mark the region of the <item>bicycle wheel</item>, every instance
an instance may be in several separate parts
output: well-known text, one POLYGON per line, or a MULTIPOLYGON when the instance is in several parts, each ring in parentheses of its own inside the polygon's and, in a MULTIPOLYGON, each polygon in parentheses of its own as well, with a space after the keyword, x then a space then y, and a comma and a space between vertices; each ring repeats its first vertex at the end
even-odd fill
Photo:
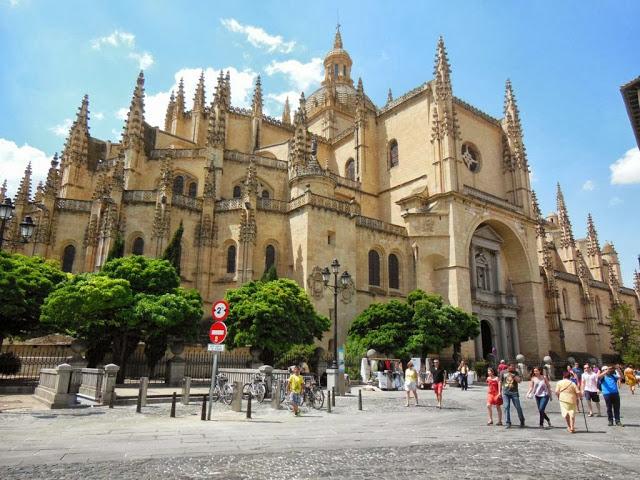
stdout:
POLYGON ((261 403, 264 401, 266 393, 266 389, 263 383, 258 383, 254 385, 254 391, 251 393, 254 393, 254 396, 259 403, 261 403))
POLYGON ((212 392, 211 398, 213 402, 217 402, 220 398, 220 390, 218 386, 215 386, 212 392))
POLYGON ((252 395, 252 384, 248 383, 246 383, 243 385, 242 394, 242 398, 244 399, 248 399, 249 395, 252 395))
POLYGON ((232 401, 233 395, 233 388, 230 384, 225 384, 222 389, 222 400, 226 405, 230 405, 232 401))
POLYGON ((322 409, 324 402, 324 395, 323 391, 319 388, 315 388, 311 393, 312 402, 312 406, 316 409, 318 410, 322 409))
POLYGON ((283 381, 280 384, 280 403, 283 403, 285 400, 287 395, 286 394, 286 387, 283 381))

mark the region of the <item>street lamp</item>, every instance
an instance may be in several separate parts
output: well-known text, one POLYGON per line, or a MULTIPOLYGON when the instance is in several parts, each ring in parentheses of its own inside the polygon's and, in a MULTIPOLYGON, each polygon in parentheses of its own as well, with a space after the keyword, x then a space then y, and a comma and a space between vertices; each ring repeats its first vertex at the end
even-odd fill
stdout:
POLYGON ((22 238, 25 243, 29 241, 33 234, 35 229, 36 225, 33 220, 30 216, 26 216, 20 224, 20 233, 22 238))
POLYGON ((5 226, 8 220, 12 219, 14 207, 10 198, 6 198, 0 205, 0 249, 2 248, 2 244, 4 239, 5 226))
POLYGON ((340 276, 340 283, 338 280, 338 276, 340 265, 337 259, 334 259, 331 264, 331 271, 328 266, 322 270, 322 274, 324 286, 333 290, 334 300, 334 308, 333 312, 334 318, 334 353, 334 357, 331 369, 338 369, 337 360, 337 350, 338 346, 337 335, 337 302, 338 292, 349 288, 351 281, 351 275, 345 270, 340 276), (333 285, 329 285, 331 274, 333 274, 334 280, 333 285))

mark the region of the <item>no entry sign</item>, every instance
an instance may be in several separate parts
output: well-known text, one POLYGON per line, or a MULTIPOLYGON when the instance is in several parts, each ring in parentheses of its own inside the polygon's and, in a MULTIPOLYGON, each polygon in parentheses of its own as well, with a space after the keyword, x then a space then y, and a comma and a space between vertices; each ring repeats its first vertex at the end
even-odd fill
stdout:
POLYGON ((209 331, 209 337, 212 343, 219 344, 223 343, 227 335, 227 329, 226 324, 220 321, 217 321, 212 324, 209 331))
POLYGON ((218 300, 213 304, 212 311, 212 316, 214 321, 218 321, 222 322, 228 317, 229 313, 229 304, 224 300, 218 300))

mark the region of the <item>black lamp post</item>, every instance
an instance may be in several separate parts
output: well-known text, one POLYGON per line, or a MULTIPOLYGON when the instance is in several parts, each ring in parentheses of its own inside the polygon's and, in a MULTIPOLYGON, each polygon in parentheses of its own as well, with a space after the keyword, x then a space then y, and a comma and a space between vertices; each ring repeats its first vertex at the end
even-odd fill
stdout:
POLYGON ((2 245, 4 240, 4 234, 6 223, 11 219, 13 215, 14 207, 10 198, 6 198, 0 205, 0 250, 2 249, 2 245))
POLYGON ((26 216, 20 224, 20 233, 22 238, 25 243, 29 241, 35 231, 36 225, 33 220, 30 216, 26 216))
POLYGON ((350 274, 345 270, 340 276, 340 283, 338 280, 338 276, 340 265, 337 259, 334 259, 331 264, 331 271, 328 266, 322 270, 322 274, 324 286, 333 290, 334 300, 334 308, 333 312, 334 318, 334 357, 332 366, 333 370, 338 368, 337 359, 338 356, 337 351, 338 347, 337 334, 337 319, 338 315, 337 310, 337 303, 338 292, 349 287, 351 279, 350 274), (330 276, 333 272, 334 280, 333 285, 329 285, 330 276))

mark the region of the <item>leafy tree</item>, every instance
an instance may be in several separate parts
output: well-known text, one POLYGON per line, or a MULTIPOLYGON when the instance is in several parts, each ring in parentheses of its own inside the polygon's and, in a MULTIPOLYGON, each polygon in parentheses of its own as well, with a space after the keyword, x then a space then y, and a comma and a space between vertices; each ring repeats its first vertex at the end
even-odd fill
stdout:
POLYGON ((317 353, 318 347, 313 344, 294 344, 283 354, 278 357, 274 362, 276 367, 281 368, 286 368, 292 365, 298 365, 304 362, 311 364, 317 357, 317 353))
POLYGON ((128 280, 133 293, 161 294, 171 292, 180 285, 180 280, 175 270, 169 261, 160 259, 155 259, 142 256, 133 255, 128 257, 119 258, 106 262, 102 268, 100 274, 112 278, 119 278, 128 280))
POLYGON ((11 254, 0 251, 0 347, 5 337, 35 335, 41 333, 41 327, 39 320, 41 306, 47 296, 55 286, 67 278, 67 274, 61 271, 57 264, 39 257, 30 257, 18 254, 11 254))
POLYGON ((454 306, 445 305, 441 296, 427 293, 417 289, 409 294, 406 303, 395 300, 385 303, 373 303, 357 317, 350 328, 347 346, 347 355, 362 355, 370 348, 402 358, 406 358, 415 355, 425 356, 429 353, 438 352, 445 348, 465 341, 478 335, 479 331, 479 322, 475 317, 454 306))
POLYGON ((635 319, 633 312, 630 306, 625 303, 621 303, 612 309, 610 313, 610 321, 611 343, 615 351, 619 353, 625 363, 631 363, 635 365, 640 364, 640 326, 635 319))
POLYGON ((274 264, 272 266, 267 269, 266 269, 261 278, 261 281, 271 281, 276 280, 278 279, 277 270, 274 264))
POLYGON ((177 274, 180 275, 181 253, 181 246, 182 238, 184 230, 182 220, 179 226, 175 232, 170 242, 167 246, 163 254, 162 259, 168 260, 175 269, 177 274))
POLYGON ((250 282, 236 289, 227 290, 226 299, 230 305, 230 311, 227 321, 229 334, 225 343, 231 348, 246 346, 254 346, 262 349, 262 359, 268 359, 282 355, 295 344, 311 344, 316 338, 321 339, 324 332, 331 328, 328 318, 317 314, 307 294, 295 281, 288 279, 279 279, 266 282, 258 281, 250 282))
POLYGON ((112 245, 107 257, 107 262, 116 258, 124 257, 124 241, 121 234, 118 232, 114 241, 113 245, 112 245))

